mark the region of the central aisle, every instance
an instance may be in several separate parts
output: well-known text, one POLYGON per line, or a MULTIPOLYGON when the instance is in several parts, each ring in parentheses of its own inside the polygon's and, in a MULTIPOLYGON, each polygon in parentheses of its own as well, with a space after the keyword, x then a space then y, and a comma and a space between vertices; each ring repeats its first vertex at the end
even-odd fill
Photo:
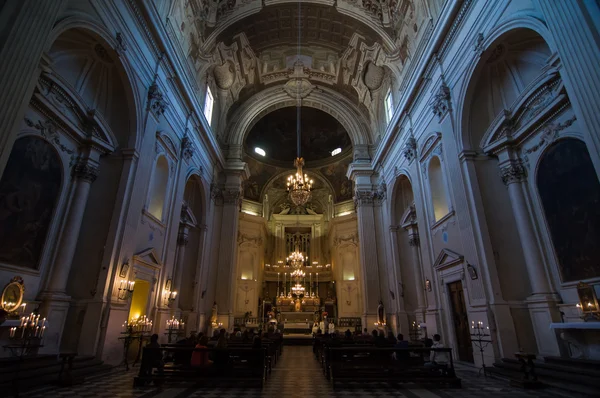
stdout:
POLYGON ((318 362, 315 360, 311 346, 284 346, 283 352, 280 360, 274 368, 267 382, 263 392, 264 396, 276 397, 277 396, 300 397, 329 397, 333 396, 333 390, 323 374, 318 362))

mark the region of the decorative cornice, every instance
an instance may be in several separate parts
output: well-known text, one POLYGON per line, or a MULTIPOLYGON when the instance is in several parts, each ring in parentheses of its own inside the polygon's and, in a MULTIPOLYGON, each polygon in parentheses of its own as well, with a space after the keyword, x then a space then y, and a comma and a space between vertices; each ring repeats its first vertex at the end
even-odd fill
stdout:
POLYGON ((239 206, 241 205, 242 194, 240 190, 238 189, 225 189, 222 191, 223 203, 226 204, 233 204, 239 206))
POLYGON ((372 206, 375 205, 380 205, 385 200, 386 196, 386 185, 383 181, 376 189, 372 190, 355 190, 354 203, 357 208, 364 205, 372 206))
POLYGON ((527 173, 526 169, 522 163, 510 163, 500 169, 500 175, 504 184, 508 185, 513 183, 525 181, 527 177, 527 173))
POLYGON ((41 136, 47 140, 55 144, 60 150, 69 154, 70 155, 74 154, 74 150, 70 149, 60 142, 59 133, 56 131, 57 127, 52 120, 48 119, 44 121, 38 120, 37 124, 31 120, 25 117, 25 122, 27 126, 31 127, 39 131, 41 136))

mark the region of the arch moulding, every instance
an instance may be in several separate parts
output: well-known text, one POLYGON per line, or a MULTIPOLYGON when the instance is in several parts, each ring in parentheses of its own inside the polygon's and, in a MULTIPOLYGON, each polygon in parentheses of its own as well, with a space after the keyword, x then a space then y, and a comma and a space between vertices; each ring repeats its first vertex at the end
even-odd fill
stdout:
MULTIPOLYGON (((282 85, 264 90, 250 98, 235 114, 224 130, 223 141, 232 146, 241 148, 246 137, 254 123, 267 114, 281 108, 296 106, 297 100, 290 97, 283 89, 282 85)), ((347 131, 353 146, 371 144, 371 131, 368 123, 364 119, 360 110, 341 94, 329 89, 317 87, 302 101, 302 106, 320 109, 335 118, 347 131)))

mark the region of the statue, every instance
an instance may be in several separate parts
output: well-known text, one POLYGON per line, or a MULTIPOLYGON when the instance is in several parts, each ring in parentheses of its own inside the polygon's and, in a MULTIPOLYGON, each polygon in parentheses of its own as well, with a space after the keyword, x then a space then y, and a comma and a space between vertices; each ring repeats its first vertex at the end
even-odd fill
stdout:
POLYGON ((386 324, 385 319, 385 311, 384 306, 382 300, 380 300, 379 303, 377 311, 378 318, 378 322, 380 325, 384 325, 386 324))
POLYGON ((215 301, 212 307, 212 311, 210 321, 212 326, 215 327, 218 323, 217 324, 218 316, 218 307, 216 301, 215 301))

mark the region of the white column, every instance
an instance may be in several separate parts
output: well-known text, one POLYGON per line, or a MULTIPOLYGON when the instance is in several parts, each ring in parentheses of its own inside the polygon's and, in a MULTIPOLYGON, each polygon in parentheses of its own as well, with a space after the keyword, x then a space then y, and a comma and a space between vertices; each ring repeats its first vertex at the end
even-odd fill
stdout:
POLYGON ((422 273, 419 248, 420 244, 419 235, 416 228, 411 228, 408 229, 409 244, 411 248, 413 264, 413 273, 416 290, 417 300, 417 304, 421 316, 421 320, 423 320, 423 311, 425 310, 426 306, 424 291, 424 282, 422 273))
POLYGON ((90 163, 90 159, 81 159, 73 166, 72 173, 75 185, 75 189, 62 234, 54 266, 51 273, 50 278, 45 290, 50 293, 66 294, 66 288, 71 266, 76 248, 79 234, 92 182, 95 180, 98 174, 98 168, 90 163))
POLYGON ((377 244, 376 240, 375 229, 374 202, 373 191, 367 190, 357 190, 355 193, 355 201, 357 212, 359 239, 359 248, 362 272, 361 276, 363 299, 363 327, 368 327, 376 321, 378 304, 382 296, 380 285, 377 244))
POLYGON ((89 158, 81 159, 73 166, 72 173, 75 188, 61 236, 56 258, 44 291, 40 293, 41 300, 40 313, 48 319, 49 323, 45 337, 44 348, 40 349, 40 353, 51 354, 58 352, 67 315, 70 304, 70 298, 66 293, 66 288, 74 255, 91 185, 98 175, 98 169, 89 158))
POLYGON ((0 62, 0 118, 0 175, 2 175, 16 136, 18 124, 22 122, 23 115, 32 95, 39 72, 38 67, 43 49, 47 44, 48 37, 58 15, 67 1, 61 0, 43 1, 33 0, 7 1, 0 9, 0 19, 7 23, 3 27, 4 41, 0 43, 0 62))
POLYGON ((178 292, 173 304, 173 307, 177 313, 176 317, 178 317, 181 310, 179 307, 179 303, 185 256, 185 250, 188 243, 189 233, 189 226, 187 223, 187 205, 183 204, 181 213, 181 222, 179 225, 179 229, 177 239, 176 259, 174 272, 173 273, 173 281, 172 292, 178 292))
POLYGON ((546 273, 545 266, 535 234, 534 228, 527 204, 525 183, 527 175, 526 169, 518 159, 509 159, 501 168, 501 176, 503 181, 507 186, 521 243, 532 290, 532 295, 527 299, 527 303, 535 337, 540 355, 553 356, 560 356, 556 333, 549 329, 551 322, 561 322, 560 312, 557 306, 557 297, 551 290, 546 273))
POLYGON ((532 289, 532 294, 549 294, 551 291, 544 267, 544 263, 540 252, 526 200, 525 193, 525 186, 527 174, 525 167, 519 162, 511 161, 501 169, 501 176, 502 180, 507 187, 522 247, 528 274, 532 289))

